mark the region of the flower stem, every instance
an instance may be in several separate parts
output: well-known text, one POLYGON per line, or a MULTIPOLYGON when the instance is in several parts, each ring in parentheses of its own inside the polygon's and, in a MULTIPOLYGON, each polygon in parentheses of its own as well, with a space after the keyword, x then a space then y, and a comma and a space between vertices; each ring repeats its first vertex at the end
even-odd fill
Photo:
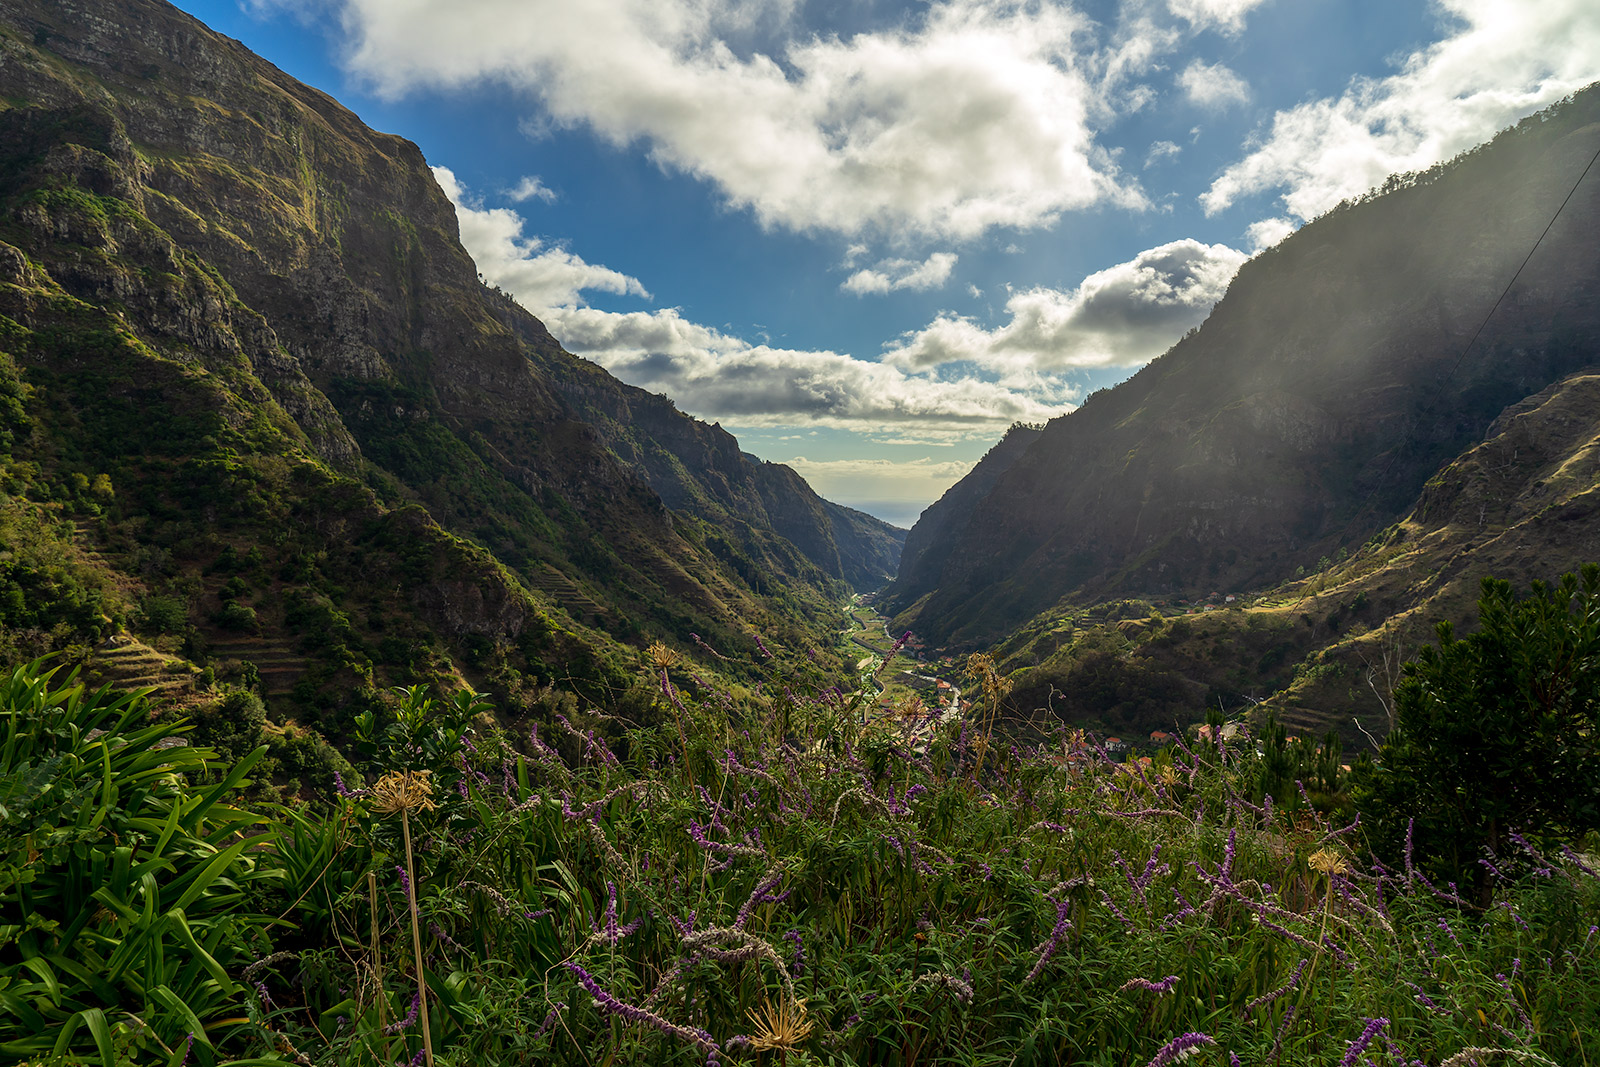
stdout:
POLYGON ((419 1011, 424 1047, 426 1064, 431 1067, 434 1062, 429 1024, 429 1011, 427 1003, 427 989, 421 949, 419 919, 416 898, 416 886, 411 839, 407 810, 402 809, 402 826, 406 858, 408 900, 419 1000, 419 1011))

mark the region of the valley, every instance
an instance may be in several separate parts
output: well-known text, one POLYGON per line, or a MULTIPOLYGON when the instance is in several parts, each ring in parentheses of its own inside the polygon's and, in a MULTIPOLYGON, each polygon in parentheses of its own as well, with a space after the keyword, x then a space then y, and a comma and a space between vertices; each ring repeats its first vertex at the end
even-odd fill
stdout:
MULTIPOLYGON (((1600 1029, 1600 82, 1520 117, 1484 144, 1384 180, 1247 254, 1186 238, 1087 277, 1064 306, 1018 268, 1004 325, 942 306, 927 329, 891 332, 874 360, 803 348, 779 324, 691 321, 683 281, 747 223, 823 278, 833 312, 863 323, 870 313, 843 300, 928 300, 958 269, 1025 251, 963 230, 960 212, 940 214, 937 248, 914 260, 903 235, 796 223, 772 202, 723 188, 682 275, 649 290, 531 224, 588 210, 581 191, 520 182, 477 194, 406 137, 378 132, 333 98, 162 0, 0 0, 0 1061, 41 1067, 465 1067, 474 1064, 1549 1066, 1592 1062, 1600 1029), (812 486, 951 477, 909 531, 812 486), (1054 314, 1119 336, 1119 352, 1029 348, 1054 314), (725 423, 656 388, 660 377, 746 421, 725 423), (1162 302, 1159 330, 1135 318, 1137 300, 1162 302), (976 461, 944 459, 995 429, 976 461), (883 453, 840 458, 848 433, 883 453)), ((806 172, 794 159, 791 199, 874 164, 896 121, 985 52, 955 31, 1075 7, 934 5, 894 31, 907 48, 948 30, 959 47, 913 93, 879 92, 869 77, 861 126, 886 139, 854 144, 848 166, 806 172)), ((666 144, 624 125, 589 145, 691 233, 687 187, 723 172, 682 162, 690 141, 730 144, 743 126, 666 144)), ((845 38, 819 36, 781 62, 721 40, 651 53, 698 76, 758 72, 723 95, 743 107, 823 70, 845 38)), ((580 123, 556 79, 528 88, 549 127, 518 134, 558 165, 580 123)), ((988 86, 951 110, 1005 128, 991 112, 1025 78, 988 86)), ((1037 216, 1006 215, 1018 240, 1037 239, 1068 210, 1052 200, 1037 216)), ((1111 201, 1148 221, 1160 214, 1134 179, 1111 201)), ((673 33, 734 16, 660 9, 673 33)), ((831 111, 826 153, 865 133, 831 111)), ((352 34, 369 12, 299 13, 352 34)), ((660 83, 650 113, 698 114, 660 83)), ((492 94, 512 83, 503 70, 449 91, 492 94)), ((903 177, 942 155, 913 152, 887 169, 903 177)))

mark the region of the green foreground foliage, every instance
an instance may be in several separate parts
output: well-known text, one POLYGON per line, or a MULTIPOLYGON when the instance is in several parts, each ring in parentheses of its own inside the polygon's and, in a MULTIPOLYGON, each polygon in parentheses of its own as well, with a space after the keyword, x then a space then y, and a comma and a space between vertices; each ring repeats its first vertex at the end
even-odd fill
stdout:
POLYGON ((1600 566, 1592 564, 1554 585, 1536 582, 1529 597, 1518 599, 1507 582, 1485 579, 1479 606, 1479 630, 1459 640, 1448 622, 1438 625, 1439 648, 1425 647, 1395 690, 1396 724, 1381 749, 1378 766, 1364 767, 1354 792, 1391 853, 1403 837, 1413 842, 1435 872, 1486 899, 1493 892, 1494 865, 1519 829, 1556 842, 1600 830, 1600 566))
POLYGON ((0 1059, 60 1064, 499 1064, 716 1063, 1165 1065, 1188 1049, 1191 1064, 1589 1064, 1600 1023, 1600 875, 1579 851, 1542 853, 1525 837, 1490 882, 1486 907, 1431 882, 1420 864, 1363 862, 1362 826, 1327 819, 1301 793, 1263 795, 1274 775, 1248 736, 1165 749, 1149 765, 1112 763, 1084 735, 1064 733, 1033 749, 991 745, 974 724, 933 718, 862 725, 872 676, 804 696, 774 676, 755 703, 686 700, 673 680, 686 669, 658 645, 650 662, 664 724, 607 746, 602 721, 555 720, 525 737, 504 733, 473 694, 438 701, 419 688, 402 693, 397 714, 362 717, 355 780, 322 804, 253 814, 230 805, 257 755, 227 765, 202 747, 172 746, 188 726, 150 717, 142 699, 90 693, 23 667, 0 689, 0 1059))

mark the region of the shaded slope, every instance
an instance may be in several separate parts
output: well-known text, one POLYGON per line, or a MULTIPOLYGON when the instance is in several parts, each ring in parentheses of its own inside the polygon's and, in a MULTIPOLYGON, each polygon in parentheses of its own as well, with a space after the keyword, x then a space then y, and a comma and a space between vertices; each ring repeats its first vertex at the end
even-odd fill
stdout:
MULTIPOLYGON (((1592 362, 1600 323, 1600 175, 1583 183, 1470 353, 1466 345, 1600 143, 1600 92, 1591 89, 1445 167, 1392 184, 1389 193, 1334 211, 1245 265, 1202 328, 1129 380, 1052 423, 957 522, 943 518, 936 566, 908 566, 892 588, 890 606, 933 642, 971 644, 994 640, 1064 596, 1084 601, 1124 595, 1195 595, 1269 585, 1342 546, 1355 546, 1402 515, 1429 477, 1476 438, 1504 406, 1592 362)), ((913 529, 907 551, 926 555, 923 535, 913 529)))
POLYGON ((1094 721, 1132 738, 1199 720, 1208 705, 1235 711, 1254 704, 1278 708, 1289 728, 1311 736, 1338 728, 1348 747, 1366 747, 1389 728, 1387 700, 1404 662, 1435 637, 1434 624, 1449 619, 1461 633, 1472 629, 1482 578, 1502 577, 1521 590, 1536 580, 1552 581, 1596 559, 1600 510, 1600 375, 1580 372, 1512 405, 1493 421, 1486 435, 1432 477, 1404 518, 1321 571, 1249 599, 1190 615, 1180 605, 1127 601, 1040 615, 1001 648, 1007 666, 1016 672, 1018 709, 1047 709, 1071 721, 1094 721))
POLYGON ((875 518, 820 498, 790 467, 760 461, 741 450, 736 439, 718 425, 707 425, 680 412, 669 398, 621 383, 598 365, 566 354, 538 320, 507 297, 497 305, 500 318, 528 347, 529 357, 620 460, 646 480, 668 506, 713 523, 732 543, 747 566, 778 574, 793 573, 795 550, 829 578, 841 579, 860 591, 874 589, 893 577, 898 567, 904 532, 875 518))

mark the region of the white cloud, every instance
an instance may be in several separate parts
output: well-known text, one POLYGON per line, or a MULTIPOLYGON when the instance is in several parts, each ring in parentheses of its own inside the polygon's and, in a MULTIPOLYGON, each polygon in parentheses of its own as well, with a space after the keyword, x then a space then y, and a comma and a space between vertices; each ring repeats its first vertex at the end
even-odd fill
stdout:
POLYGON ((536 92, 548 122, 587 126, 615 144, 643 142, 659 164, 714 182, 731 204, 749 209, 763 225, 854 234, 875 231, 969 239, 994 227, 1039 228, 1066 211, 1109 203, 1142 208, 1145 198, 1095 142, 1089 119, 1103 90, 1090 79, 1104 63, 1093 55, 1092 23, 1060 0, 941 0, 901 26, 846 38, 798 35, 789 25, 764 53, 729 45, 750 27, 734 0, 585 0, 343 0, 346 25, 353 38, 348 62, 381 90, 396 94, 421 85, 461 86, 492 79, 536 92))
POLYGON ((1243 159, 1229 167, 1200 199, 1208 213, 1220 212, 1244 196, 1280 189, 1287 213, 1306 221, 1379 183, 1391 173, 1423 169, 1472 147, 1513 121, 1600 78, 1600 7, 1591 0, 1439 0, 1439 7, 1458 22, 1450 36, 1406 58, 1395 75, 1379 79, 1356 79, 1340 98, 1313 100, 1276 114, 1270 131, 1243 159))
POLYGON ((1261 251, 1277 244, 1298 228, 1294 221, 1284 217, 1274 217, 1255 222, 1248 227, 1246 233, 1249 240, 1252 253, 1261 251))
POLYGON ((926 290, 942 286, 947 282, 958 258, 955 253, 934 253, 922 262, 904 259, 888 259, 878 262, 873 268, 859 270, 850 275, 841 285, 841 289, 858 295, 886 293, 897 290, 926 290))
POLYGON ((559 198, 557 193, 543 184, 542 180, 537 176, 524 176, 514 188, 508 191, 506 195, 515 202, 522 202, 536 198, 550 204, 559 198))
POLYGON ((1193 60, 1178 77, 1178 84, 1190 101, 1198 106, 1209 109, 1220 110, 1234 104, 1249 103, 1250 91, 1246 82, 1232 70, 1222 64, 1209 65, 1199 60, 1193 60))
POLYGON ((803 456, 778 461, 794 468, 822 497, 852 506, 863 507, 893 522, 909 527, 927 503, 937 499, 975 465, 973 461, 936 461, 929 457, 906 461, 881 459, 810 460, 803 456))
POLYGON ((1182 151, 1182 147, 1171 141, 1163 140, 1153 143, 1150 147, 1144 165, 1146 169, 1155 164, 1178 156, 1182 151))
POLYGON ((620 313, 581 306, 583 289, 649 297, 638 280, 522 236, 523 219, 511 209, 485 207, 464 190, 450 170, 440 167, 433 172, 455 206, 463 242, 487 282, 503 287, 540 318, 568 350, 596 361, 628 383, 669 395, 686 411, 705 418, 751 426, 791 426, 798 421, 865 432, 897 427, 966 437, 996 434, 1016 420, 1038 421, 1060 413, 1074 390, 1062 384, 1022 390, 975 378, 950 381, 828 351, 791 350, 753 343, 684 318, 676 308, 620 313))
POLYGON ((1215 29, 1223 33, 1236 34, 1243 29, 1245 17, 1251 10, 1262 4, 1265 0, 1168 0, 1168 8, 1176 15, 1186 20, 1196 29, 1215 29))
POLYGON ((921 330, 908 335, 886 353, 885 361, 909 369, 923 369, 968 361, 1000 373, 1002 381, 1019 387, 1049 373, 1077 367, 1129 366, 1143 364, 1169 347, 1188 329, 1199 324, 1223 293, 1246 255, 1232 248, 1184 239, 1142 252, 1132 260, 1089 275, 1073 292, 1038 288, 1012 294, 1006 305, 1010 320, 996 330, 985 330, 968 317, 945 313, 921 330))
POLYGON ((896 424, 936 428, 957 425, 974 432, 993 433, 1018 420, 1037 421, 1061 413, 1064 404, 1044 402, 1020 390, 972 378, 945 382, 883 363, 868 362, 835 352, 791 350, 753 344, 683 318, 676 309, 615 314, 588 308, 552 308, 540 313, 549 329, 569 350, 598 362, 624 381, 672 396, 682 409, 703 417, 750 427, 792 425, 797 421, 860 431, 896 424))
POLYGON ((434 167, 433 172, 442 189, 456 206, 462 244, 469 250, 486 280, 503 288, 529 307, 581 304, 584 289, 649 298, 649 294, 637 279, 602 266, 594 265, 563 249, 547 247, 539 238, 523 236, 524 221, 514 210, 486 207, 468 195, 448 168, 434 167))

